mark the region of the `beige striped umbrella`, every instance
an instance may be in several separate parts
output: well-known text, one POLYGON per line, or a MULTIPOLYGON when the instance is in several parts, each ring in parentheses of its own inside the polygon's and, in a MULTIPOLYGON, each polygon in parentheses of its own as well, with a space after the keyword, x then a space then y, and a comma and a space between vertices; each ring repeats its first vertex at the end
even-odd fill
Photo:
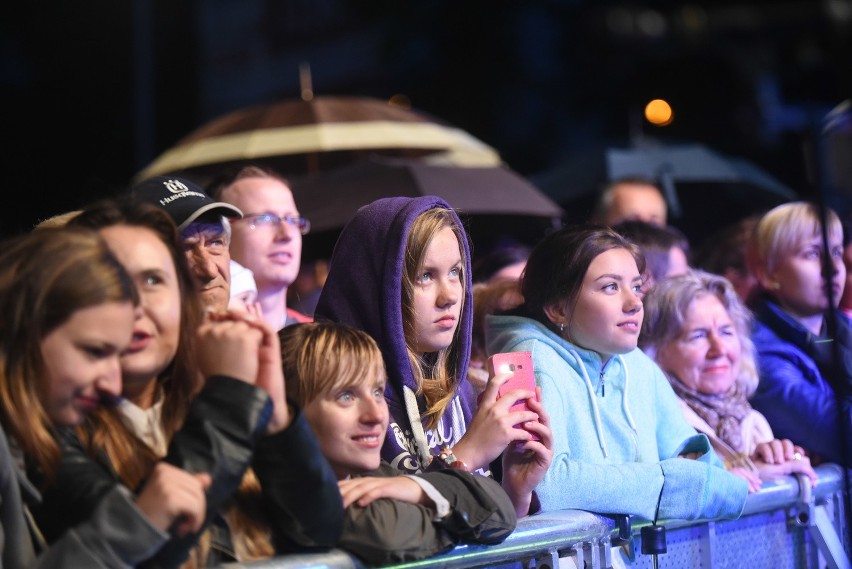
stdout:
POLYGON ((244 108, 219 117, 196 129, 158 157, 136 176, 137 180, 164 174, 184 174, 203 184, 224 167, 249 162, 261 162, 273 167, 285 175, 303 175, 331 169, 374 155, 422 159, 433 164, 486 167, 500 164, 499 152, 463 130, 422 112, 405 108, 375 98, 347 96, 321 96, 308 100, 294 99, 244 108))

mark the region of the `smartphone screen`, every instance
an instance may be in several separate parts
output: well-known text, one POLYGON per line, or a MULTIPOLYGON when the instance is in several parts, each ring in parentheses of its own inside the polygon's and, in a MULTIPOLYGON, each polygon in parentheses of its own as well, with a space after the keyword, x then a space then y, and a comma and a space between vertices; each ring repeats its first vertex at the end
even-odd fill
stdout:
MULTIPOLYGON (((512 372, 512 377, 498 389, 498 399, 508 392, 517 389, 525 389, 535 392, 535 382, 534 369, 530 351, 510 352, 494 354, 488 358, 488 370, 491 377, 499 373, 512 372)), ((527 400, 518 400, 509 410, 513 411, 528 410, 527 400)), ((534 436, 535 440, 539 440, 538 436, 534 436)), ((522 428, 519 424, 515 428, 522 428)))

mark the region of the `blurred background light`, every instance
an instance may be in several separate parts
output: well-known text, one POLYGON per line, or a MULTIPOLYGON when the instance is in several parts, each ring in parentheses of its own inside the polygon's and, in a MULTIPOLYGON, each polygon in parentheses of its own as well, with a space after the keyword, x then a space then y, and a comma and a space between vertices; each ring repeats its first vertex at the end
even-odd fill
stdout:
POLYGON ((656 126, 666 126, 672 123, 673 119, 673 112, 669 103, 662 99, 653 99, 645 107, 645 117, 647 121, 656 126))

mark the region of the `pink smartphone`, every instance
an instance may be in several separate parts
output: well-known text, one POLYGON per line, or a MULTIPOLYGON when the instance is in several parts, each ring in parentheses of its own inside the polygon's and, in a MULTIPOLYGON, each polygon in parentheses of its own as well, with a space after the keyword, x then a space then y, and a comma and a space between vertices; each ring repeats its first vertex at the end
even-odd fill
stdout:
MULTIPOLYGON (((496 353, 487 359, 487 367, 490 378, 499 373, 513 372, 513 376, 499 388, 498 399, 506 393, 515 389, 526 389, 535 392, 535 379, 531 353, 530 351, 518 352, 496 353)), ((518 400, 509 410, 513 411, 529 410, 526 400, 518 400)), ((537 435, 533 435, 535 441, 540 439, 537 435)), ((520 425, 515 428, 522 428, 520 425)))

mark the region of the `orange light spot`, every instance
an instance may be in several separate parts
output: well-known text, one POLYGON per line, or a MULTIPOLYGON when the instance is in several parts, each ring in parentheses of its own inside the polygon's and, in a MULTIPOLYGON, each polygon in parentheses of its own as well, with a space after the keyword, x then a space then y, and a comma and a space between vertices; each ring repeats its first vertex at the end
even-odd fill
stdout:
POLYGON ((645 117, 648 122, 657 126, 668 126, 673 120, 674 116, 671 106, 665 100, 659 99, 653 99, 645 106, 645 117))

